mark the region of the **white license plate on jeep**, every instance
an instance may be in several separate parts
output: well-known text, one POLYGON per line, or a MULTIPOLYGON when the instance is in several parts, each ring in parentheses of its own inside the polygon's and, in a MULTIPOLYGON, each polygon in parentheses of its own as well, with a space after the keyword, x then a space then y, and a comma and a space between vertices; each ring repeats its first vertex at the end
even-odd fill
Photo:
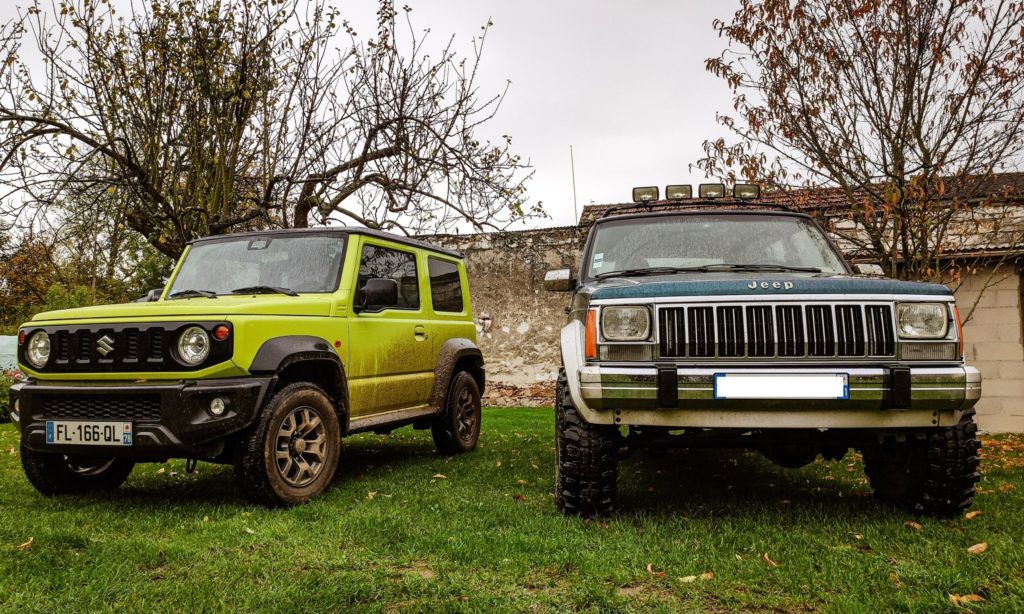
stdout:
POLYGON ((716 373, 714 377, 714 394, 716 399, 802 400, 813 399, 847 400, 849 396, 849 374, 841 373, 790 374, 768 373, 749 374, 739 373, 716 373))
POLYGON ((92 421, 46 421, 46 443, 57 445, 65 444, 80 445, 123 446, 131 446, 133 437, 132 422, 92 421))

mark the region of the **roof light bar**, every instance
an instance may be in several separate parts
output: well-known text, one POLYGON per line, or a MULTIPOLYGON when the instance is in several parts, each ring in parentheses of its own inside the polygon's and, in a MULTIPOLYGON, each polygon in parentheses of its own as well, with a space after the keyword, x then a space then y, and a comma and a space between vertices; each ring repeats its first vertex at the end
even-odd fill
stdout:
POLYGON ((653 202, 659 200, 659 188, 656 186, 651 186, 649 187, 634 187, 632 192, 633 202, 640 203, 653 202))

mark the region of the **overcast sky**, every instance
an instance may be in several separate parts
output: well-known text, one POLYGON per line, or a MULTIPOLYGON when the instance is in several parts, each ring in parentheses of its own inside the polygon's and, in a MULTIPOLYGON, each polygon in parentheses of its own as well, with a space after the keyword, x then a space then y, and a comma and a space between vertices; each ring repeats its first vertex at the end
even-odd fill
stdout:
MULTIPOLYGON (((508 80, 513 84, 502 108, 481 136, 512 135, 514 151, 531 162, 536 172, 528 187, 530 202, 542 201, 551 219, 532 221, 529 226, 556 226, 574 223, 570 144, 575 154, 577 203, 628 202, 632 186, 701 182, 702 175, 687 168, 701 156, 703 139, 722 134, 714 120, 716 111, 728 111, 731 103, 726 85, 703 70, 705 59, 721 52, 724 43, 711 28, 714 18, 729 19, 738 6, 738 0, 632 0, 628 2, 604 0, 398 0, 397 5, 409 4, 413 9, 413 23, 418 29, 430 28, 433 41, 441 45, 452 34, 463 53, 471 51, 471 42, 489 18, 494 22, 484 53, 480 85, 482 97, 500 92, 508 80)), ((354 24, 362 39, 373 34, 377 0, 338 0, 343 17, 354 24)), ((27 6, 27 0, 0 0, 0 20, 15 17, 17 6, 27 6)), ((114 0, 114 6, 126 7, 129 0, 114 0)))
MULTIPOLYGON (((574 146, 577 200, 579 204, 629 201, 632 186, 701 182, 702 175, 687 168, 701 156, 703 139, 721 134, 714 121, 716 112, 732 108, 727 87, 704 70, 705 59, 721 52, 724 43, 711 28, 714 18, 728 19, 738 7, 738 1, 652 0, 623 2, 570 0, 410 0, 416 25, 429 24, 434 34, 449 33, 471 37, 490 16, 494 23, 484 54, 484 89, 498 90, 507 78, 513 83, 503 108, 490 127, 496 135, 511 134, 516 151, 529 159, 537 171, 529 187, 531 200, 542 200, 551 218, 531 225, 569 225, 574 220, 569 146, 574 146)), ((341 4, 352 9, 373 10, 373 0, 341 4)))

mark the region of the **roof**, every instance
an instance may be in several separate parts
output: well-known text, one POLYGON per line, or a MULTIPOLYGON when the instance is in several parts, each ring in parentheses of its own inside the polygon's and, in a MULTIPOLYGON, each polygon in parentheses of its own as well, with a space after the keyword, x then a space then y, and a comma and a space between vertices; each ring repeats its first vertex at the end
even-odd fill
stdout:
POLYGON ((423 241, 371 228, 357 227, 320 226, 319 227, 265 230, 221 235, 214 235, 198 238, 189 242, 190 244, 246 237, 305 234, 315 235, 334 234, 342 235, 355 234, 369 236, 440 253, 463 260, 464 255, 458 251, 442 247, 423 241))

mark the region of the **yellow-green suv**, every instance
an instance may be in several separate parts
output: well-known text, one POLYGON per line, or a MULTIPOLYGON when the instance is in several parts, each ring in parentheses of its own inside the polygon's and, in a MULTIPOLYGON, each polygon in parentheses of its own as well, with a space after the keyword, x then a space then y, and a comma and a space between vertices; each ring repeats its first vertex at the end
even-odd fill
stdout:
POLYGON ((243 492, 255 501, 270 506, 302 504, 325 490, 335 474, 343 435, 370 431, 384 434, 404 425, 431 429, 438 451, 449 455, 474 449, 480 432, 480 400, 485 381, 483 357, 477 346, 465 268, 461 254, 375 230, 322 228, 239 234, 198 239, 188 246, 165 289, 151 292, 142 302, 47 312, 26 323, 19 332, 18 360, 28 379, 12 388, 12 417, 21 429, 21 458, 28 480, 43 494, 54 495, 118 488, 137 462, 161 462, 172 457, 232 464, 243 492))

